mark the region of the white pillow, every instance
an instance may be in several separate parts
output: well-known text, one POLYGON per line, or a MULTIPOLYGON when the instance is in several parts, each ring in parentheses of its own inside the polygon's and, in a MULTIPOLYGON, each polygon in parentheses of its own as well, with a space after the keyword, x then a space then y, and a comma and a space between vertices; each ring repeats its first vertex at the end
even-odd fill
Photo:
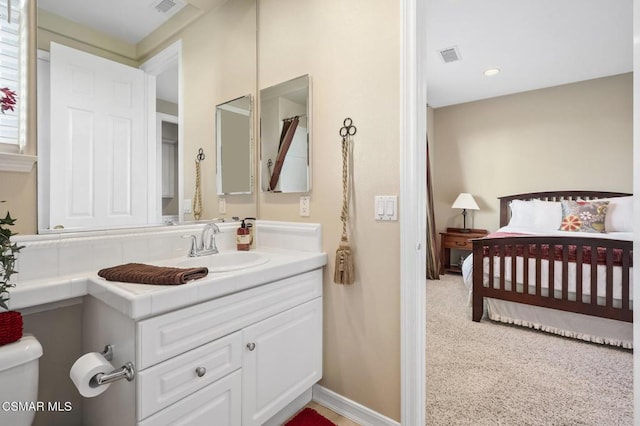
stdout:
POLYGON ((528 201, 520 200, 514 200, 510 202, 511 216, 508 226, 514 227, 527 228, 538 231, 551 231, 559 229, 562 219, 562 210, 560 202, 542 201, 537 199, 528 201))
POLYGON ((516 200, 512 200, 509 204, 511 212, 511 217, 508 226, 515 227, 532 227, 534 222, 535 214, 535 206, 533 201, 516 200))
POLYGON ((633 196, 626 196, 624 197, 615 197, 589 201, 609 201, 607 212, 605 219, 605 232, 633 232, 633 196))
POLYGON ((553 231, 559 229, 562 221, 562 209, 561 202, 534 200, 536 215, 534 221, 534 226, 537 230, 544 231, 553 231))

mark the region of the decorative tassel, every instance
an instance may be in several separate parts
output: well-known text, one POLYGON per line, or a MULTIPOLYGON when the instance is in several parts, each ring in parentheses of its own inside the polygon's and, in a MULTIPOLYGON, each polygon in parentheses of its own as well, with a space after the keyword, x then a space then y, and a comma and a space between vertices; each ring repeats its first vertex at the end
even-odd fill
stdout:
POLYGON ((201 174, 200 163, 205 159, 205 155, 202 148, 199 148, 199 151, 196 157, 195 165, 196 175, 196 179, 195 192, 193 200, 193 204, 192 209, 194 217, 196 221, 200 219, 202 208, 201 185, 201 174))
POLYGON ((342 231, 341 241, 336 253, 334 277, 334 283, 339 284, 353 284, 355 280, 354 265, 353 257, 349 243, 347 234, 349 215, 349 198, 350 194, 349 169, 350 146, 351 136, 356 134, 356 129, 351 118, 346 118, 343 122, 343 126, 338 133, 342 136, 341 150, 342 152, 342 178, 343 200, 341 213, 342 231))
POLYGON ((344 234, 336 253, 334 280, 335 284, 353 284, 355 278, 354 273, 354 266, 352 252, 348 240, 344 234))

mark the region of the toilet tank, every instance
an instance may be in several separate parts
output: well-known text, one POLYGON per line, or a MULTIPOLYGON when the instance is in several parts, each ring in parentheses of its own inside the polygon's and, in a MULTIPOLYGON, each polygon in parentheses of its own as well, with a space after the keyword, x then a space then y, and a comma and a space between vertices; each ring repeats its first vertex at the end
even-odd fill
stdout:
POLYGON ((43 353, 42 346, 34 336, 26 334, 18 341, 0 347, 0 404, 0 424, 23 425, 30 425, 36 413, 26 403, 31 401, 37 403, 39 360, 43 353))

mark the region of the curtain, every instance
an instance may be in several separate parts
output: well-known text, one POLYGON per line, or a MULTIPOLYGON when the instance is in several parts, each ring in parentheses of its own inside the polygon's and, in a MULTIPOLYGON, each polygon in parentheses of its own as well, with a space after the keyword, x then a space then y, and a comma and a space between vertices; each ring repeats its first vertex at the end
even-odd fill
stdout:
POLYGON ((427 201, 426 211, 427 215, 427 225, 426 252, 427 256, 426 263, 426 271, 428 279, 439 279, 440 264, 437 244, 436 239, 435 217, 433 205, 433 196, 429 149, 428 139, 427 137, 426 156, 427 201))
POLYGON ((274 166, 273 172, 270 178, 269 190, 274 191, 279 180, 280 175, 286 156, 291 144, 299 121, 299 116, 294 117, 283 120, 283 126, 281 134, 278 152, 274 166))

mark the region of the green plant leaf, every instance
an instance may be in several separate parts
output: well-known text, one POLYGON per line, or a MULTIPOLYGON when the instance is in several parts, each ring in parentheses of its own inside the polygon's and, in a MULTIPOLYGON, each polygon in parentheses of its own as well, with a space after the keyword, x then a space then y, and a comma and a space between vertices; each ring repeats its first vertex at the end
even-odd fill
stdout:
POLYGON ((12 218, 8 211, 6 216, 0 219, 0 307, 8 310, 7 302, 10 298, 9 289, 14 288, 16 284, 10 283, 11 277, 18 272, 14 269, 17 255, 24 246, 20 246, 16 243, 11 241, 11 237, 16 234, 11 231, 8 227, 15 225, 16 219, 12 218))
POLYGON ((0 219, 0 225, 5 225, 12 226, 15 224, 16 220, 16 219, 11 218, 10 213, 8 211, 4 219, 0 219))

